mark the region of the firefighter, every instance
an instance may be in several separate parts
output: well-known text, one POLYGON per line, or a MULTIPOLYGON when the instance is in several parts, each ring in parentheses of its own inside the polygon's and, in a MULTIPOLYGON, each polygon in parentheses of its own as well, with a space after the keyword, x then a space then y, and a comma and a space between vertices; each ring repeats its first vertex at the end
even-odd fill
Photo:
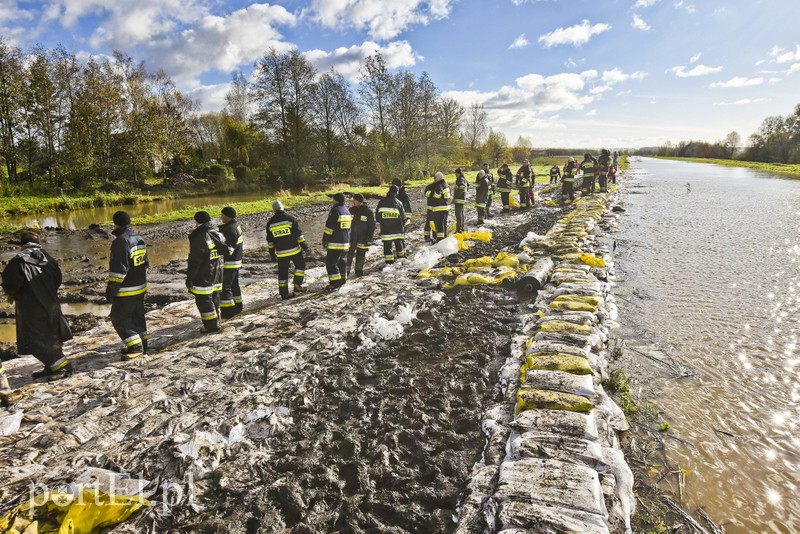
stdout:
POLYGON ((490 209, 492 204, 493 195, 495 192, 495 179, 493 174, 491 173, 490 168, 488 163, 484 163, 483 168, 489 187, 486 198, 486 202, 485 213, 486 218, 492 218, 490 209))
POLYGON ((112 304, 110 313, 111 323, 124 344, 122 351, 123 356, 132 359, 140 356, 147 351, 147 330, 145 316, 144 301, 147 288, 147 271, 149 264, 145 243, 142 237, 132 228, 129 214, 124 211, 118 211, 112 216, 115 227, 112 233, 115 237, 111 245, 111 252, 109 266, 109 276, 105 296, 112 304))
POLYGON ((395 259, 404 257, 405 252, 404 249, 405 209, 403 205, 397 197, 399 190, 396 185, 391 185, 386 196, 379 201, 376 210, 376 220, 380 227, 381 239, 384 249, 384 256, 386 264, 390 264, 394 263, 395 259), (393 254, 393 245, 395 250, 393 254))
POLYGON ((346 269, 346 257, 349 247, 351 226, 353 217, 344 205, 346 199, 342 193, 337 193, 332 196, 334 204, 330 211, 326 223, 322 242, 323 248, 327 249, 326 262, 326 268, 330 284, 328 288, 333 289, 340 287, 345 283, 347 278, 346 269))
POLYGON ((285 212, 284 207, 280 201, 276 200, 272 203, 273 216, 268 220, 266 234, 270 256, 278 263, 278 277, 279 293, 282 299, 287 299, 299 293, 306 292, 307 288, 303 287, 305 266, 304 252, 308 254, 308 248, 297 221, 293 216, 285 212), (294 266, 293 284, 295 293, 290 295, 288 286, 290 263, 294 266))
POLYGON ((374 236, 375 226, 375 220, 374 213, 365 202, 363 195, 357 193, 352 196, 353 205, 349 210, 352 216, 352 225, 350 235, 350 244, 347 259, 347 276, 350 277, 351 268, 355 257, 355 276, 359 277, 363 275, 366 254, 374 236))
POLYGON ((529 159, 525 159, 522 166, 518 170, 516 174, 517 184, 520 204, 528 208, 531 206, 532 200, 532 185, 535 178, 535 173, 529 163, 529 159))
POLYGON ((434 182, 430 197, 434 200, 430 209, 433 213, 433 223, 435 230, 435 236, 434 243, 447 237, 448 230, 447 227, 447 222, 449 210, 450 196, 450 189, 444 178, 443 173, 437 171, 434 176, 434 182))
POLYGON ((18 354, 23 355, 31 354, 44 364, 44 369, 33 373, 33 379, 48 377, 54 379, 71 375, 73 370, 72 365, 63 354, 62 343, 73 338, 68 325, 62 314, 56 293, 62 281, 62 273, 58 264, 40 245, 39 233, 32 230, 23 230, 20 235, 21 251, 9 261, 2 273, 2 287, 9 300, 14 302, 15 308, 17 347, 18 354))
POLYGON ((595 184, 598 167, 597 160, 587 152, 584 156, 584 160, 579 164, 578 168, 583 171, 582 191, 582 195, 592 194, 594 191, 595 184))
POLYGON ((455 211, 456 225, 456 232, 464 232, 465 228, 464 221, 464 206, 466 202, 466 198, 469 185, 460 168, 455 169, 456 180, 454 188, 453 203, 455 211))
POLYGON ((194 216, 197 226, 189 235, 190 250, 188 258, 186 286, 195 297, 195 301, 203 323, 200 333, 208 333, 220 330, 220 293, 222 289, 223 256, 228 246, 223 235, 212 227, 210 214, 205 211, 198 211, 194 216))
POLYGON ((435 240, 435 225, 433 208, 435 204, 435 200, 433 196, 433 192, 436 182, 434 181, 427 185, 424 190, 423 193, 426 198, 426 217, 425 224, 423 228, 424 241, 427 243, 431 242, 435 240))
POLYGON ((477 174, 475 184, 476 191, 475 204, 477 215, 477 224, 479 225, 484 224, 484 220, 486 215, 486 206, 490 187, 488 179, 487 180, 485 170, 481 169, 477 174))
POLYGON ((503 209, 502 207, 503 212, 511 212, 510 199, 510 195, 514 192, 513 185, 514 179, 513 174, 507 164, 504 162, 498 171, 497 189, 500 193, 503 209))
POLYGON ((549 172, 550 184, 556 184, 561 176, 561 171, 557 163, 554 163, 549 172))
POLYGON ((606 149, 602 149, 600 155, 597 159, 598 167, 597 172, 599 191, 607 193, 608 191, 608 178, 609 168, 611 165, 611 153, 606 149))
POLYGON ((244 236, 241 226, 237 220, 237 213, 233 207, 228 206, 222 209, 220 218, 223 224, 219 226, 219 230, 225 238, 228 248, 224 250, 223 259, 222 288, 220 299, 221 319, 228 319, 240 314, 243 309, 243 305, 239 280, 239 275, 242 264, 244 236))
POLYGON ((573 202, 575 200, 574 189, 574 181, 577 170, 577 166, 574 158, 570 157, 565 165, 564 164, 562 179, 562 202, 567 203, 567 198, 569 198, 569 202, 573 202))
POLYGON ((410 198, 402 181, 399 177, 392 180, 392 185, 395 185, 398 189, 396 196, 397 200, 402 204, 405 212, 405 225, 409 224, 411 217, 412 207, 410 198))
POLYGON ((616 166, 612 164, 609 168, 608 175, 608 183, 610 183, 616 185, 616 178, 617 170, 616 166))

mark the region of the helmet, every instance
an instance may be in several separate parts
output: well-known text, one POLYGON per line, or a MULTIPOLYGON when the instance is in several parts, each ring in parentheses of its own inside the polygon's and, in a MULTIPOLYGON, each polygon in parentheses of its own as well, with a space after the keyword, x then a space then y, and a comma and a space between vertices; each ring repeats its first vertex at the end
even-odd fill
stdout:
POLYGON ((434 181, 437 182, 443 180, 444 180, 444 176, 442 172, 437 171, 434 176, 434 181))
POLYGON ((569 157, 568 162, 573 163, 575 163, 575 161, 574 157, 569 157))

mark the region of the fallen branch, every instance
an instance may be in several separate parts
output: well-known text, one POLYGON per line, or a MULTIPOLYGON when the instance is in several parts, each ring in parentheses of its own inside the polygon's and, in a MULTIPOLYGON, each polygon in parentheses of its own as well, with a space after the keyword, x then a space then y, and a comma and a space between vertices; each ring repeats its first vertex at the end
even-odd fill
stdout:
POLYGON ((717 525, 706 513, 702 508, 698 508, 698 513, 708 524, 713 534, 725 534, 725 529, 717 525))
POLYGON ((693 518, 680 507, 680 506, 670 499, 664 496, 665 503, 687 523, 693 530, 702 534, 709 534, 707 530, 704 528, 693 518))

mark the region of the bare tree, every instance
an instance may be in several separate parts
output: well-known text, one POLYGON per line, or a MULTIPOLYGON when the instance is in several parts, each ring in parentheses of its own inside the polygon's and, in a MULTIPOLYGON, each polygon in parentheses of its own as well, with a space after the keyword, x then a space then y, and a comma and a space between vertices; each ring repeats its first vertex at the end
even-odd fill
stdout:
POLYGON ((468 108, 463 127, 463 133, 466 144, 470 147, 471 151, 476 152, 483 140, 487 134, 487 114, 482 104, 475 102, 468 108))
POLYGON ((724 145, 728 153, 729 158, 733 159, 734 156, 741 140, 740 136, 737 131, 733 131, 726 135, 724 142, 724 145))
POLYGON ((450 139, 456 136, 461 127, 461 123, 465 112, 464 108, 454 98, 443 98, 438 101, 436 108, 436 115, 438 122, 440 134, 446 139, 450 139))
POLYGON ((387 115, 387 108, 390 101, 392 89, 392 77, 388 72, 387 68, 380 52, 376 51, 375 54, 366 58, 360 70, 359 93, 366 107, 373 126, 378 131, 382 145, 384 162, 387 169, 389 165, 389 127, 387 115))
POLYGON ((248 83, 243 73, 239 71, 234 76, 231 82, 230 88, 225 96, 225 104, 224 111, 235 121, 245 124, 248 122, 250 115, 250 96, 248 83))

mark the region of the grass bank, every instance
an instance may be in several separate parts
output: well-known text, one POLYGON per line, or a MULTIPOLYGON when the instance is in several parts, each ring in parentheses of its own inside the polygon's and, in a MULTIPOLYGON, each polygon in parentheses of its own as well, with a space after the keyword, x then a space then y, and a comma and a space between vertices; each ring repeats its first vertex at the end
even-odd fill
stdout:
POLYGON ((735 160, 716 159, 708 158, 691 158, 675 157, 653 156, 658 159, 662 159, 698 163, 707 163, 731 167, 738 167, 751 169, 764 172, 780 174, 796 178, 800 178, 800 164, 767 163, 735 160))
POLYGON ((168 194, 155 195, 136 193, 105 193, 97 192, 97 193, 74 196, 60 195, 47 196, 27 195, 0 197, 0 217, 46 213, 47 212, 67 211, 81 209, 129 204, 135 204, 163 200, 172 196, 168 194))

